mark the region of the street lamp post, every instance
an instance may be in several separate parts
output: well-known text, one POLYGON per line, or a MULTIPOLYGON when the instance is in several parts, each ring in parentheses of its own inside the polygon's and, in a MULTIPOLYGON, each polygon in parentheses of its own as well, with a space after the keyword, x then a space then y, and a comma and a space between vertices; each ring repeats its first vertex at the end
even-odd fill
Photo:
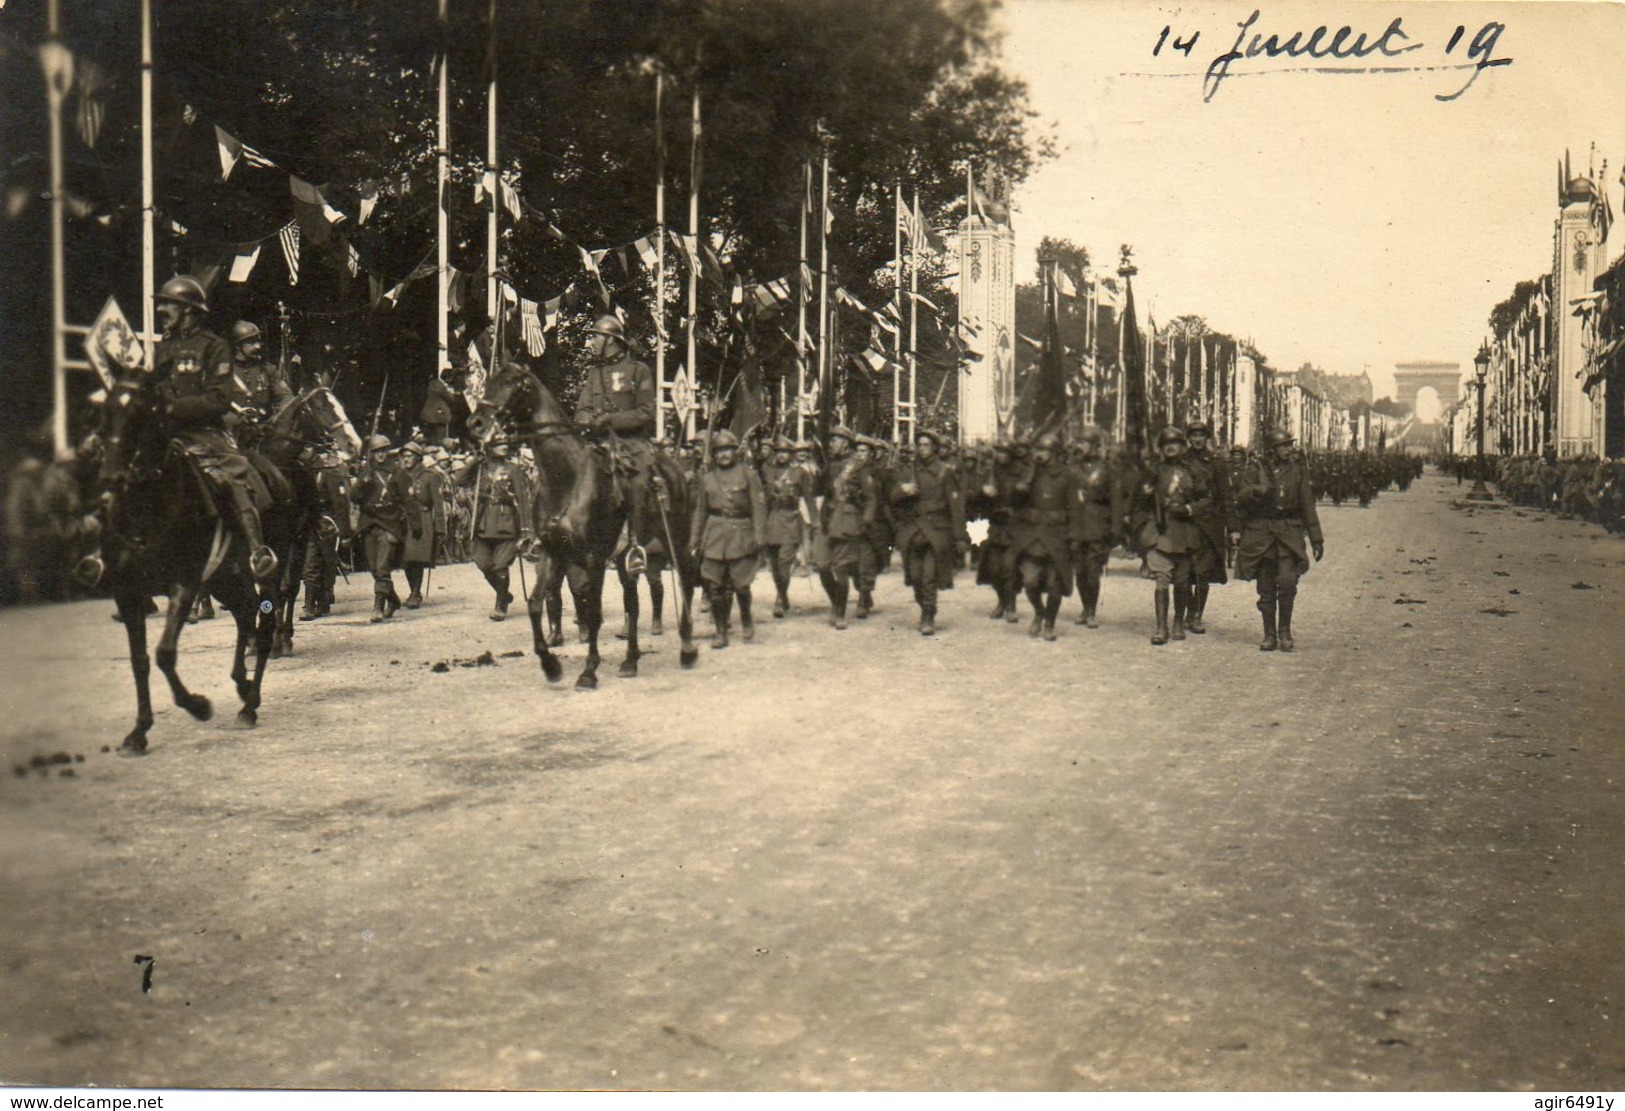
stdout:
POLYGON ((1489 501, 1494 500, 1484 483, 1485 465, 1484 449, 1485 443, 1485 391, 1488 369, 1491 359, 1487 343, 1482 343, 1475 358, 1477 401, 1477 448, 1474 485, 1465 498, 1475 501, 1489 501))

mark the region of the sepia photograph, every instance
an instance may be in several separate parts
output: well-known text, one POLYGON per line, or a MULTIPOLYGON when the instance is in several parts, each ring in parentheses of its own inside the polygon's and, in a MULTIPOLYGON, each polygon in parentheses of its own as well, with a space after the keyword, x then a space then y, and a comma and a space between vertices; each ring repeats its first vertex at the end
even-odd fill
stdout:
POLYGON ((1625 614, 1625 228, 1625 6, 1605 0, 1342 0, 0 0, 0 754, 0 1085, 15 1106, 68 1107, 91 1091, 207 1096, 546 1093, 1297 1093, 1517 1093, 1606 1111, 1625 1082, 1625 614))

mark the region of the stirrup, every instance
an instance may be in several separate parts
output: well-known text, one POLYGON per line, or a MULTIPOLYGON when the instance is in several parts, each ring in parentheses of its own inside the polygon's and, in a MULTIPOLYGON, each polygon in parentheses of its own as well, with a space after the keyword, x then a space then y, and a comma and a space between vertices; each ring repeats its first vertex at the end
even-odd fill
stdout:
POLYGON ((270 578, 277 570, 279 563, 276 553, 266 545, 261 544, 252 551, 249 558, 249 568, 255 579, 262 580, 270 578))
POLYGON ((644 573, 647 567, 647 553, 642 545, 634 543, 628 547, 625 557, 625 568, 628 574, 635 575, 644 573))

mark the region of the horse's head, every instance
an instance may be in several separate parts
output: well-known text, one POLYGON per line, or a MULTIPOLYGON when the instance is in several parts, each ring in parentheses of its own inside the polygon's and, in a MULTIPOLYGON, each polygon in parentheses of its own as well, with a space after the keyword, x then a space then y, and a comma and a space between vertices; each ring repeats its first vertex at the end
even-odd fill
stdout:
POLYGON ((528 419, 532 416, 531 408, 539 385, 532 374, 513 364, 508 364, 486 381, 479 399, 471 406, 472 410, 467 426, 469 432, 480 444, 488 444, 503 424, 528 419))
POLYGON ((155 400, 143 379, 122 378, 102 393, 99 403, 100 415, 96 437, 99 441, 100 453, 98 481, 106 489, 113 489, 126 485, 143 472, 156 466, 164 441, 155 410, 155 400))
POLYGON ((349 419, 343 406, 331 389, 324 386, 318 386, 306 391, 302 396, 302 408, 313 422, 321 428, 330 442, 347 459, 356 458, 361 453, 362 441, 349 419))

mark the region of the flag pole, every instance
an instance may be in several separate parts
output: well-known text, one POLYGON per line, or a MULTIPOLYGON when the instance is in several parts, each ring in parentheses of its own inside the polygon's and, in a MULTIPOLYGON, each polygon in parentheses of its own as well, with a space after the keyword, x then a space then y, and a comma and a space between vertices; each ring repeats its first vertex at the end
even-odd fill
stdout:
POLYGON ((488 0, 488 100, 486 176, 487 202, 490 206, 487 224, 487 306, 494 326, 490 372, 495 373, 502 366, 501 351, 503 336, 503 307, 500 295, 498 271, 499 191, 497 156, 498 67, 496 17, 498 0, 488 0))
MULTIPOLYGON (((917 381, 918 289, 918 266, 919 244, 911 239, 910 258, 910 290, 915 296, 910 298, 907 401, 909 422, 909 442, 915 442, 918 435, 917 381)), ((920 209, 917 187, 913 199, 913 228, 917 235, 923 235, 924 228, 920 209)))
POLYGON ((1085 324, 1089 355, 1089 373, 1087 387, 1087 423, 1093 425, 1096 421, 1098 365, 1097 356, 1098 306, 1094 286, 1086 270, 1082 276, 1084 280, 1084 290, 1085 324))
POLYGON ((818 364, 820 395, 820 429, 826 450, 830 416, 833 411, 832 364, 829 351, 830 325, 828 295, 829 157, 826 143, 822 144, 821 163, 820 250, 819 293, 819 351, 818 364))
POLYGON ((156 343, 155 295, 155 271, 156 267, 153 144, 153 65, 151 35, 151 0, 141 0, 142 213, 142 313, 143 365, 149 372, 153 369, 156 343))
MULTIPOLYGON (((689 234, 694 247, 689 262, 689 277, 687 291, 687 323, 686 336, 687 371, 693 392, 698 396, 699 386, 696 327, 697 314, 698 276, 699 195, 700 147, 702 136, 701 102, 697 70, 692 98, 691 119, 691 151, 689 191, 689 234)), ((692 438, 695 433, 694 411, 691 407, 685 421, 685 438, 692 438)))
POLYGON ((47 0, 47 39, 43 49, 47 99, 49 148, 49 218, 52 279, 52 330, 53 446, 58 459, 68 453, 65 326, 64 186, 61 115, 67 75, 68 55, 60 37, 59 0, 47 0))
POLYGON ((807 353, 809 342, 807 319, 807 310, 810 294, 808 287, 808 210, 810 206, 812 171, 810 160, 804 160, 804 187, 801 205, 798 270, 798 326, 797 371, 796 434, 798 442, 805 439, 805 415, 803 399, 807 388, 807 353))
MULTIPOLYGON (((902 248, 903 197, 899 182, 894 184, 895 209, 894 230, 894 290, 893 303, 895 316, 900 320, 902 301, 903 263, 902 248)), ((903 441, 902 381, 903 370, 900 358, 893 363, 892 371, 894 427, 893 432, 893 442, 900 445, 903 441)), ((902 356, 902 339, 900 329, 894 336, 894 354, 902 356)))
POLYGON ((449 52, 447 48, 447 0, 438 0, 437 22, 439 35, 440 68, 437 99, 438 120, 436 161, 437 167, 437 377, 441 377, 450 364, 448 327, 450 279, 449 262, 449 226, 447 208, 447 192, 449 180, 449 52))
POLYGON ((667 432, 669 414, 672 408, 672 385, 667 379, 664 305, 665 297, 665 249, 666 231, 665 208, 665 153, 663 129, 663 71, 657 67, 655 77, 656 218, 657 222, 656 241, 655 291, 653 312, 655 327, 655 361, 656 378, 659 385, 657 400, 658 413, 657 428, 662 439, 667 432))

